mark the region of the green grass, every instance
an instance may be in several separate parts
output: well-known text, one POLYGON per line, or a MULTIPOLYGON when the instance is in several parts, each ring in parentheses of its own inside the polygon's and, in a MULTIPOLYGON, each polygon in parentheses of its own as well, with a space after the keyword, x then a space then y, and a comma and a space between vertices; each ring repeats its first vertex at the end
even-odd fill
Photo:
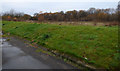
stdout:
POLYGON ((119 68, 120 64, 119 59, 120 61, 119 50, 120 52, 118 45, 118 28, 117 26, 111 27, 87 26, 67 26, 63 25, 47 24, 42 23, 40 24, 35 23, 19 22, 8 21, 4 21, 1 23, 5 24, 2 29, 3 29, 3 31, 7 33, 9 32, 10 34, 18 36, 23 37, 33 42, 35 42, 40 45, 44 46, 51 49, 59 51, 59 52, 67 54, 77 58, 85 60, 88 63, 96 67, 101 68, 113 68, 111 69, 119 68), (86 57, 87 59, 84 58, 86 57))

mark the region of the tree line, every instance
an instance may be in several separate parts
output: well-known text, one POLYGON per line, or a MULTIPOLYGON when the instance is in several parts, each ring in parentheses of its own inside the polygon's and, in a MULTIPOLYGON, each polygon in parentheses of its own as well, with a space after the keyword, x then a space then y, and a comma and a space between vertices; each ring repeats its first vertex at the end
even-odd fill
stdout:
POLYGON ((42 11, 38 12, 40 13, 35 13, 34 16, 28 15, 30 14, 18 13, 13 10, 8 11, 10 12, 6 12, 1 15, 3 20, 16 21, 23 21, 30 20, 43 22, 41 21, 118 21, 118 17, 119 13, 118 15, 119 11, 118 13, 119 10, 118 10, 120 6, 119 5, 117 9, 108 8, 110 9, 99 9, 91 8, 87 10, 82 10, 76 11, 78 10, 68 11, 64 12, 64 11, 57 12, 51 13, 53 12, 46 13, 48 12, 42 13, 42 11))

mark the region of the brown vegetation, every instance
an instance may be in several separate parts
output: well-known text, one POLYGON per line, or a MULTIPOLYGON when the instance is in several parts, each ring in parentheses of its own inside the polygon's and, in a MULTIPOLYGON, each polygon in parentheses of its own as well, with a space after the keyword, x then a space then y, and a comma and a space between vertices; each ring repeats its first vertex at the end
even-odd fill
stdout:
MULTIPOLYGON (((14 13, 14 11, 10 11, 10 13, 5 13, 2 15, 2 19, 4 20, 13 21, 30 21, 34 22, 32 21, 36 22, 34 21, 43 22, 70 22, 70 24, 74 24, 74 22, 92 22, 90 21, 94 22, 93 25, 96 26, 97 24, 97 22, 111 22, 113 23, 105 24, 103 25, 107 26, 111 26, 118 25, 117 21, 119 21, 118 16, 119 18, 119 10, 115 9, 109 9, 111 8, 107 9, 100 9, 90 8, 90 9, 85 11, 85 10, 76 11, 76 10, 64 12, 63 11, 59 12, 51 13, 52 12, 48 13, 42 13, 42 11, 39 12, 41 13, 35 13, 34 16, 28 15, 29 14, 18 13, 14 13)), ((86 23, 78 23, 81 24, 88 24, 86 23)), ((61 23, 58 25, 62 25, 61 23)))

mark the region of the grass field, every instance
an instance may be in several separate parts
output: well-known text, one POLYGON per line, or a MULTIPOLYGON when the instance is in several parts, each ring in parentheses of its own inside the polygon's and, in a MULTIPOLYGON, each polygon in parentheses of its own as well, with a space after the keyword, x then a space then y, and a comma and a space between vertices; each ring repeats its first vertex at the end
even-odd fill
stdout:
POLYGON ((46 24, 42 23, 40 24, 34 23, 20 22, 6 21, 1 22, 3 23, 2 30, 7 33, 9 32, 10 34, 18 36, 23 37, 29 40, 45 47, 48 48, 59 51, 59 52, 67 54, 73 57, 74 57, 85 60, 85 61, 91 65, 92 65, 98 68, 110 68, 114 69, 115 68, 119 68, 120 64, 120 60, 119 51, 120 51, 118 45, 118 27, 116 26, 111 27, 95 26, 84 26, 86 25, 78 26, 74 26, 70 25, 66 26, 64 25, 46 24))

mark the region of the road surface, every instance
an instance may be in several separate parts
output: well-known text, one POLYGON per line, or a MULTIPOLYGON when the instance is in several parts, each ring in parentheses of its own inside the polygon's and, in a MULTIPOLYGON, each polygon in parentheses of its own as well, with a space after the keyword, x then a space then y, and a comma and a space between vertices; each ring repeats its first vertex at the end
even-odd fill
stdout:
POLYGON ((35 52, 36 48, 32 47, 33 46, 28 46, 28 44, 24 43, 24 41, 20 39, 14 38, 16 37, 12 37, 11 36, 10 41, 6 41, 5 37, 4 39, 3 37, 2 50, 2 61, 3 59, 2 63, 3 61, 2 65, 3 63, 2 68, 5 69, 74 69, 76 68, 66 63, 62 60, 55 57, 51 56, 48 55, 43 53, 35 52))

